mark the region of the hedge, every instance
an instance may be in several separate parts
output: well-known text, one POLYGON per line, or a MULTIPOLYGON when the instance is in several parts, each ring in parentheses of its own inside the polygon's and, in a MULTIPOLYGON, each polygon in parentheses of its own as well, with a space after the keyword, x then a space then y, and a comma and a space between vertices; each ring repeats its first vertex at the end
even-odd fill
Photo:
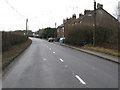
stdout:
MULTIPOLYGON (((66 38, 65 42, 70 44, 77 45, 92 44, 93 42, 93 34, 94 28, 89 26, 83 26, 80 28, 76 26, 72 26, 74 27, 68 27, 66 31, 68 30, 69 32, 66 33, 66 38)), ((99 44, 106 43, 115 44, 119 42, 117 42, 118 38, 118 34, 112 30, 104 27, 97 26, 96 28, 95 35, 95 39, 96 45, 99 44)))
POLYGON ((6 32, 2 31, 2 50, 3 52, 8 50, 12 47, 11 46, 19 44, 24 42, 28 40, 28 37, 27 37, 22 34, 21 34, 14 32, 6 32))

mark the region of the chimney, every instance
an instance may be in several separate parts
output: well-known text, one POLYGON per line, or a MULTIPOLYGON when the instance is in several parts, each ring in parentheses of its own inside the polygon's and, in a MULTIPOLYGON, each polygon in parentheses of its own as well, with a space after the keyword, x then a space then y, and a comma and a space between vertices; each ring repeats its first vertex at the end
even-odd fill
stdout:
POLYGON ((103 8, 103 4, 97 3, 97 8, 100 9, 98 8, 103 8))

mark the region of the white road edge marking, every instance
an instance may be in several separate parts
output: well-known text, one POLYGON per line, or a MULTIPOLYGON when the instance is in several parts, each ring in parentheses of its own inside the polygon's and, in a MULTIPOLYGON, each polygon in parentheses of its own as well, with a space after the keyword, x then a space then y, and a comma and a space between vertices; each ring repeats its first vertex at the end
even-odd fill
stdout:
POLYGON ((63 62, 65 62, 61 59, 60 57, 60 61, 63 62))
POLYGON ((77 75, 74 76, 81 82, 81 83, 85 85, 86 83, 77 75))
POLYGON ((54 54, 56 53, 54 52, 53 52, 54 54))

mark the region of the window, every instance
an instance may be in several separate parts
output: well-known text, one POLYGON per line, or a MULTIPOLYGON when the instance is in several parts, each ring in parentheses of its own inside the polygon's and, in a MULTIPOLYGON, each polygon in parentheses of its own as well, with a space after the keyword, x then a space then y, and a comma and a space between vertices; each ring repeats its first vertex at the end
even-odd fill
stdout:
POLYGON ((59 32, 59 29, 56 31, 59 32))

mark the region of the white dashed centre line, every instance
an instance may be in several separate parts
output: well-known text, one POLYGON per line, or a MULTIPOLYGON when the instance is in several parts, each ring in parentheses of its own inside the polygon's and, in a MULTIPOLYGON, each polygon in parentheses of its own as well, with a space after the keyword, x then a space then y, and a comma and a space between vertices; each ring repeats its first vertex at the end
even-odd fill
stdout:
POLYGON ((74 76, 83 84, 86 85, 86 83, 77 75, 74 76))
POLYGON ((61 59, 60 57, 60 61, 63 62, 65 62, 61 59))
POLYGON ((53 52, 54 54, 56 53, 54 52, 53 52))
POLYGON ((43 61, 46 61, 48 59, 44 58, 43 57, 43 61))
POLYGON ((48 49, 51 50, 51 48, 48 49))
POLYGON ((48 46, 47 45, 47 47, 48 47, 48 46))

